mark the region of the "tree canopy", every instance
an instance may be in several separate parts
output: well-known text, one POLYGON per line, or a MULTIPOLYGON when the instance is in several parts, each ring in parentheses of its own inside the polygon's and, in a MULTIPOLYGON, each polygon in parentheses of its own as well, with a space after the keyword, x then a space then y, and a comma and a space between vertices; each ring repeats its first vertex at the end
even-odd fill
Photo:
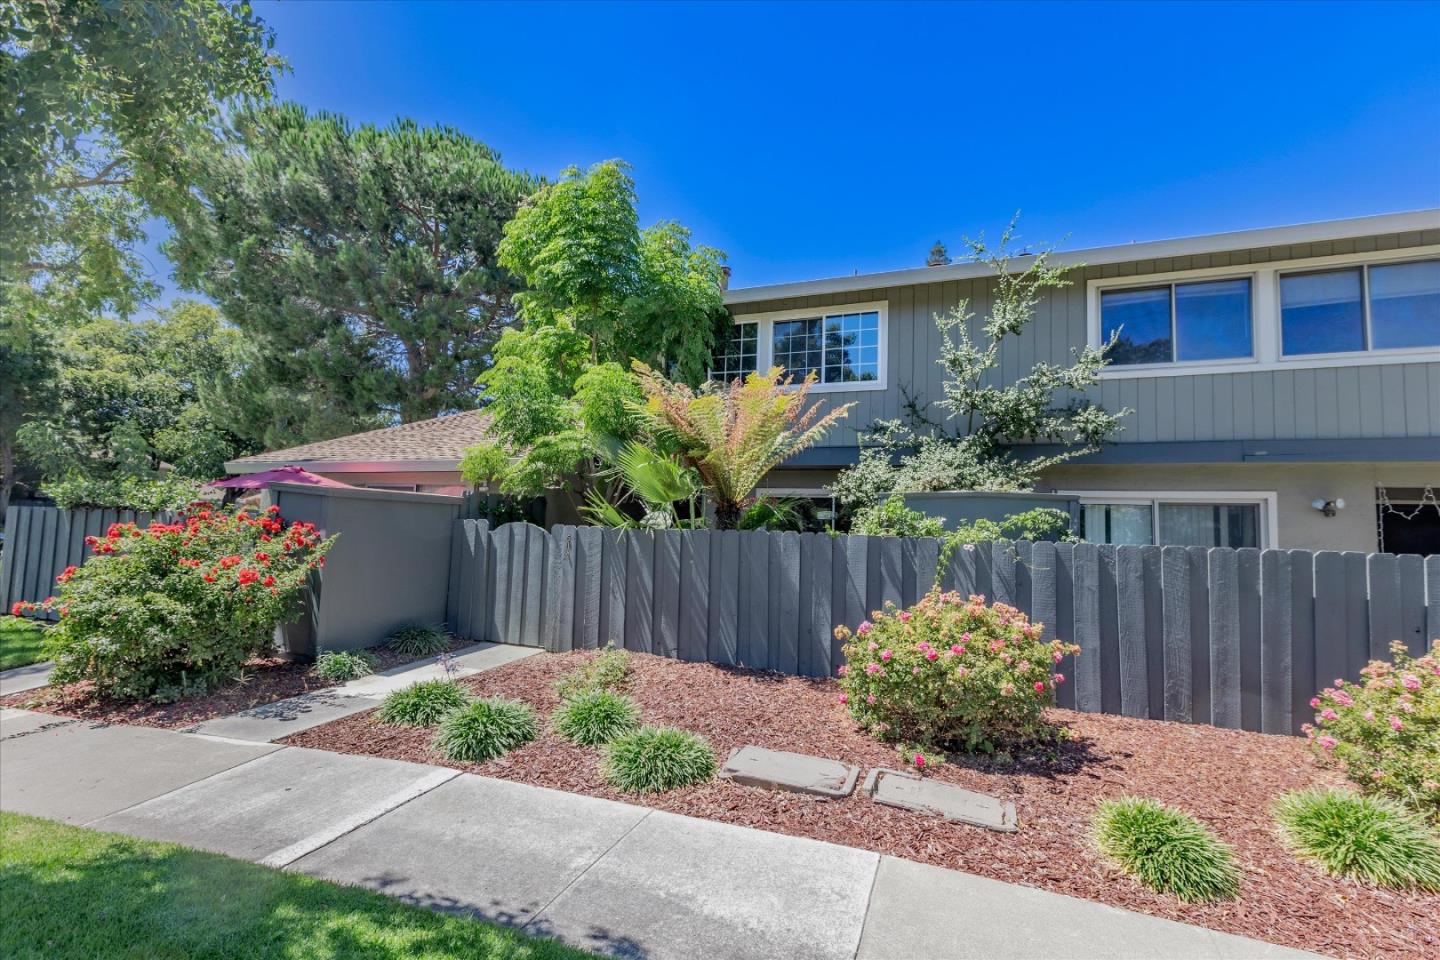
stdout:
POLYGON ((519 282, 496 261, 502 228, 535 184, 527 175, 507 169, 491 148, 449 127, 423 128, 403 118, 387 127, 353 126, 340 117, 287 104, 253 106, 237 113, 233 140, 197 163, 193 205, 176 217, 176 232, 167 247, 181 282, 212 297, 251 344, 255 390, 250 391, 252 434, 297 442, 370 426, 376 414, 393 416, 407 422, 477 405, 476 382, 501 331, 513 321, 512 297, 519 282), (320 412, 318 420, 303 415, 304 408, 320 412))

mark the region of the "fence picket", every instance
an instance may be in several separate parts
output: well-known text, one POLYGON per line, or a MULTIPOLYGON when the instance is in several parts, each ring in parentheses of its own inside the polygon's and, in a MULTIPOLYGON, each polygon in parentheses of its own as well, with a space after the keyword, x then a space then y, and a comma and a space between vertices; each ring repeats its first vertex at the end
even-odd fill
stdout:
POLYGON ((1401 639, 1400 614, 1400 591, 1398 558, 1392 554, 1369 554, 1367 562, 1368 596, 1369 597, 1367 622, 1369 643, 1368 654, 1371 659, 1390 659, 1389 645, 1393 640, 1401 639))
POLYGON ((1293 611, 1291 557, 1287 552, 1265 551, 1261 558, 1260 577, 1261 614, 1260 635, 1260 730, 1269 733, 1286 733, 1292 729, 1292 688, 1293 611))
POLYGON ((1260 551, 1252 547, 1235 550, 1237 569, 1238 646, 1240 669, 1240 686, 1241 728, 1251 730, 1261 729, 1261 640, 1260 551))
POLYGON ((1207 554, 1210 590, 1210 651, 1211 723, 1217 726, 1239 728, 1241 722, 1240 607, 1234 600, 1238 591, 1238 560, 1235 552, 1222 549, 1210 549, 1207 554))
MULTIPOLYGON (((1398 607, 1399 639, 1405 642, 1411 654, 1415 656, 1422 656, 1429 647, 1425 633, 1425 597, 1424 558, 1416 555, 1403 555, 1398 557, 1399 599, 1398 607)), ((1384 659, 1391 659, 1387 650, 1384 659)))
POLYGON ((768 647, 766 640, 768 633, 770 570, 769 538, 763 530, 740 533, 741 575, 739 601, 739 661, 745 666, 766 670, 769 665, 768 647))
POLYGON ((1192 664, 1191 567, 1187 549, 1179 546, 1161 547, 1162 581, 1162 649, 1164 692, 1162 718, 1191 723, 1193 706, 1192 689, 1192 664))
POLYGON ((1148 668, 1146 646, 1146 602, 1142 553, 1139 546, 1119 546, 1116 551, 1116 561, 1118 658, 1121 713, 1126 716, 1143 717, 1148 715, 1148 668))
POLYGON ((798 672, 799 657, 800 605, 800 534, 787 531, 767 538, 769 542, 770 572, 768 583, 768 668, 792 675, 798 672))
POLYGON ((601 626, 600 647, 612 644, 620 648, 624 648, 626 635, 626 585, 627 547, 624 530, 606 528, 602 535, 602 547, 601 570, 602 582, 599 614, 601 626))
POLYGON ((655 653, 653 632, 655 585, 655 535, 646 531, 632 530, 624 533, 627 569, 625 584, 625 612, 624 647, 628 650, 645 653, 655 653))
MULTIPOLYGON (((1073 574, 1075 545, 1068 543, 1054 544, 1055 583, 1054 600, 1054 635, 1063 641, 1078 643, 1074 616, 1075 610, 1073 594, 1074 578, 1073 574)), ((1075 657, 1068 654, 1062 659, 1059 672, 1067 679, 1057 688, 1057 704, 1062 707, 1075 709, 1075 657)))
POLYGON ((741 578, 740 553, 740 532, 732 530, 714 532, 711 537, 710 589, 708 608, 709 625, 708 658, 711 662, 734 666, 739 661, 739 630, 738 611, 739 585, 741 578))
POLYGON ((1074 658, 1074 707, 1079 711, 1100 712, 1102 705, 1102 678, 1100 622, 1101 614, 1099 549, 1093 544, 1083 543, 1075 545, 1073 555, 1073 613, 1075 632, 1075 641, 1081 648, 1080 654, 1074 658))
POLYGON ((595 527, 581 527, 577 529, 576 550, 576 603, 578 608, 573 622, 574 638, 574 647, 578 649, 595 649, 601 645, 601 599, 603 592, 602 560, 604 547, 602 530, 595 527))
POLYGON ((822 533, 806 533, 801 536, 800 656, 799 671, 802 676, 821 677, 830 676, 840 661, 832 662, 832 646, 833 630, 839 619, 834 613, 832 600, 834 579, 833 567, 834 547, 830 535, 822 533))
POLYGON ((709 530, 697 530, 679 538, 681 548, 679 578, 680 605, 678 631, 678 657, 688 661, 702 661, 706 659, 709 622, 711 535, 709 530))

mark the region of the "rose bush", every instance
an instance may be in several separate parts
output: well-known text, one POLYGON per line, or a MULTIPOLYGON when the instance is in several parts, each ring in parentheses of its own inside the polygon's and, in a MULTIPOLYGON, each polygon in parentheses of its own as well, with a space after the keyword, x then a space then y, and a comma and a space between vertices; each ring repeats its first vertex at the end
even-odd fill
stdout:
POLYGON ((842 700, 860 724, 881 738, 924 747, 954 748, 992 752, 1002 747, 1056 739, 1060 730, 1044 721, 1043 710, 1054 703, 1054 690, 1065 678, 1055 670, 1066 654, 1079 654, 1079 647, 1056 640, 1042 642, 1043 624, 1030 624, 1023 613, 1005 604, 986 605, 984 598, 935 590, 909 609, 876 611, 853 632, 843 626, 836 629, 847 662, 838 669, 842 700))
POLYGON ((267 513, 219 511, 199 504, 170 523, 112 525, 103 536, 86 538, 94 554, 82 567, 68 567, 58 578, 58 594, 38 604, 16 603, 11 614, 23 615, 40 609, 59 612, 60 620, 47 637, 47 655, 55 661, 54 684, 90 680, 100 695, 165 700, 201 693, 237 673, 248 659, 267 648, 277 625, 297 618, 309 571, 322 565, 334 538, 322 539, 312 523, 287 523, 273 506, 267 513))
POLYGON ((1429 655, 1412 658, 1402 642, 1391 643, 1394 662, 1373 661, 1361 671, 1363 681, 1355 685, 1339 679, 1310 701, 1316 711, 1315 722, 1303 728, 1321 762, 1339 767, 1364 792, 1391 798, 1440 823, 1440 641, 1436 641, 1429 655))

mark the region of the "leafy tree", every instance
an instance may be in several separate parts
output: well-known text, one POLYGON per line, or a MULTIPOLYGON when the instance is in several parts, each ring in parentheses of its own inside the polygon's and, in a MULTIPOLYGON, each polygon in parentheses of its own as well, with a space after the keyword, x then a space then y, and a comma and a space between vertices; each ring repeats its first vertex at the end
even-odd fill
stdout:
POLYGON ((176 218, 176 232, 167 247, 181 282, 212 297, 254 346, 248 385, 250 434, 304 441, 368 426, 378 413, 408 422, 477 405, 476 377, 486 367, 497 337, 513 320, 512 296, 519 284, 496 260, 502 228, 535 184, 527 175, 504 168, 496 151, 449 127, 423 128, 403 118, 388 127, 352 126, 341 117, 288 105, 249 107, 234 117, 237 134, 226 150, 208 152, 196 166, 195 204, 176 218), (317 419, 294 415, 302 403, 324 414, 317 419))
POLYGON ((847 415, 853 403, 835 407, 822 414, 820 402, 807 405, 807 394, 816 379, 813 372, 797 386, 777 367, 725 385, 708 382, 697 390, 669 380, 638 360, 633 363, 646 396, 646 410, 657 433, 678 445, 683 462, 695 470, 715 506, 717 529, 735 529, 745 503, 764 476, 786 459, 818 441, 830 427, 847 415))
MULTIPOLYGON (((4 516, 17 481, 20 466, 17 455, 18 432, 26 420, 40 411, 48 409, 53 405, 56 376, 56 364, 52 333, 33 313, 40 299, 27 289, 23 299, 29 309, 6 310, 6 323, 0 326, 0 520, 4 516)), ((19 304, 13 302, 8 306, 18 308, 19 304)))
POLYGON ((996 286, 989 313, 979 325, 980 338, 971 334, 972 313, 966 300, 935 320, 944 338, 939 362, 944 370, 943 397, 935 403, 945 414, 945 423, 936 423, 916 408, 907 421, 879 421, 872 427, 873 444, 862 451, 859 464, 839 475, 833 489, 843 504, 860 507, 881 503, 892 493, 929 490, 1019 490, 1031 488, 1045 469, 1094 451, 1115 434, 1129 409, 1112 413, 1077 396, 1097 382, 1111 344, 1073 350, 1070 365, 1036 362, 1025 376, 1003 386, 996 375, 1003 345, 1028 327, 1041 296, 1068 285, 1067 269, 1051 266, 1051 250, 1041 251, 1021 270, 1008 250, 1016 226, 1013 220, 993 250, 982 239, 965 241, 972 258, 993 268, 996 286), (1038 441, 1062 444, 1063 450, 1046 456, 1026 455, 1022 444, 1038 441))
POLYGON ((183 188, 196 145, 213 138, 221 121, 221 104, 234 97, 267 95, 280 62, 271 52, 273 33, 245 3, 210 0, 12 0, 0 6, 0 251, 0 273, 6 282, 21 282, 37 274, 55 275, 83 285, 111 280, 137 236, 144 214, 168 215, 186 198, 183 188))
POLYGON ((245 449, 204 411, 200 397, 210 383, 229 377, 238 333, 223 324, 214 306, 182 300, 144 323, 102 317, 58 331, 53 342, 52 392, 43 408, 34 406, 16 433, 27 454, 49 478, 82 477, 101 479, 119 476, 150 476, 164 461, 184 475, 205 479, 221 474, 224 461, 245 449))
POLYGON ((531 323, 551 323, 565 317, 588 343, 590 362, 647 360, 693 384, 704 378, 719 331, 726 322, 720 276, 725 254, 710 247, 691 247, 689 229, 668 220, 641 231, 638 227, 634 182, 625 163, 614 160, 594 165, 587 173, 568 167, 557 182, 542 187, 506 226, 499 261, 525 280, 527 289, 515 297, 522 316, 531 323))

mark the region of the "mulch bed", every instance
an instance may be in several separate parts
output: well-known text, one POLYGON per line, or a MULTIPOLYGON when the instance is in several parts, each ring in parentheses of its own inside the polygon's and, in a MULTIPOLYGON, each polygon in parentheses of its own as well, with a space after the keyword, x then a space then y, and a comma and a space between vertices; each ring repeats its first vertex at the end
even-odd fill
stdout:
MULTIPOLYGON (((10 695, 0 700, 0 706, 32 710, 99 723, 117 723, 181 730, 196 724, 310 692, 337 686, 340 682, 322 679, 312 673, 313 663, 273 658, 256 658, 247 663, 243 679, 232 682, 206 696, 190 698, 172 703, 157 703, 141 700, 117 700, 98 697, 89 682, 39 688, 10 695)), ((384 648, 369 651, 377 658, 376 674, 407 663, 434 657, 406 657, 384 648)), ((455 640, 448 649, 452 651, 467 645, 468 641, 455 640)))
MULTIPOLYGON (((1286 790, 1341 781, 1315 766, 1299 738, 1055 710, 1053 720, 1069 728, 1074 739, 1051 758, 1022 758, 1007 767, 965 757, 936 769, 934 778, 1015 801, 1021 829, 1017 834, 999 834, 881 806, 859 795, 828 801, 719 781, 654 796, 621 795, 601 779, 596 751, 571 745, 551 732, 505 756, 477 766, 447 762, 430 748, 431 731, 381 726, 368 711, 285 738, 287 744, 451 766, 485 775, 650 806, 672 812, 852 846, 1101 902, 1132 910, 1336 956, 1434 957, 1440 954, 1440 896, 1380 891, 1326 876, 1294 859, 1279 843, 1266 812, 1273 798, 1286 790), (1090 818, 1099 800, 1129 794, 1153 797, 1191 811, 1234 847, 1244 873, 1241 896, 1229 903, 1191 905, 1150 891, 1109 867, 1087 840, 1090 818)), ((857 731, 831 682, 634 655, 633 693, 647 722, 680 726, 706 736, 722 761, 732 748, 752 744, 871 766, 898 766, 895 751, 857 731)), ((462 680, 480 696, 500 695, 527 701, 546 717, 559 704, 551 683, 591 654, 573 653, 535 656, 462 680)))

